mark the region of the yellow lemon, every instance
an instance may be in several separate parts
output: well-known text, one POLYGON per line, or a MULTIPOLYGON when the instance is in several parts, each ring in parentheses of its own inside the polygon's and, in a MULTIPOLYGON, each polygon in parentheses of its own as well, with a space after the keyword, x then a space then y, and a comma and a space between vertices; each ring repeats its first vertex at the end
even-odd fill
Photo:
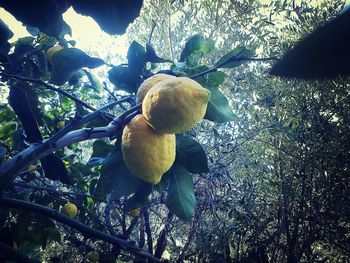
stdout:
POLYGON ((95 251, 90 251, 87 255, 87 260, 88 258, 89 262, 93 262, 94 263, 99 261, 99 253, 95 251))
POLYGON ((57 122, 57 127, 58 129, 62 129, 65 125, 65 121, 63 120, 61 120, 57 122))
POLYGON ((172 78, 176 78, 176 77, 171 75, 165 74, 160 73, 148 78, 142 83, 137 92, 136 97, 136 101, 137 103, 141 103, 149 90, 153 87, 158 83, 165 80, 172 78))
POLYGON ((152 184, 158 184, 163 174, 169 170, 175 160, 176 144, 174 134, 162 134, 155 131, 148 125, 143 115, 139 114, 132 119, 125 127, 123 131, 121 147, 125 163, 131 172, 137 177, 152 184))
POLYGON ((68 203, 64 205, 62 209, 62 212, 66 215, 71 217, 75 217, 77 215, 78 209, 77 211, 77 206, 75 204, 71 203, 68 203))
POLYGON ((47 58, 50 62, 51 60, 53 55, 58 51, 63 49, 65 47, 63 47, 59 45, 56 45, 48 49, 46 55, 47 53, 47 58))
POLYGON ((143 114, 148 123, 157 131, 163 133, 178 133, 187 131, 195 126, 199 122, 202 120, 206 112, 207 106, 210 96, 210 91, 202 87, 200 84, 193 80, 185 77, 180 77, 176 78, 172 78, 158 83, 146 94, 142 106, 143 114))
POLYGON ((140 209, 135 209, 131 211, 130 210, 130 215, 133 216, 139 216, 140 214, 140 209))

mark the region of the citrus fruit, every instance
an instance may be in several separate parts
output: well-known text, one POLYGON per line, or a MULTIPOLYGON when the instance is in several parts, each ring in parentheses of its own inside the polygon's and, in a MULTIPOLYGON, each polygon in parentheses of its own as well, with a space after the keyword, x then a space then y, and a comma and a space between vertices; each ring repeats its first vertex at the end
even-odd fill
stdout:
POLYGON ((77 215, 78 209, 77 211, 77 206, 75 204, 71 203, 68 203, 64 205, 62 209, 63 214, 64 214, 71 217, 75 217, 77 215))
POLYGON ((176 78, 175 77, 171 75, 165 74, 160 73, 152 76, 148 78, 142 83, 137 92, 136 97, 136 101, 137 103, 141 103, 143 100, 148 91, 158 83, 164 80, 172 78, 176 78))
POLYGON ((123 130, 121 147, 125 164, 134 175, 144 181, 152 184, 156 184, 160 181, 162 176, 172 165, 175 159, 175 153, 176 149, 175 136, 174 134, 164 134, 154 131, 147 123, 143 115, 139 114, 132 119, 125 127, 123 130))
POLYGON ((176 78, 171 78, 160 82, 153 87, 146 95, 143 102, 142 107, 143 114, 147 122, 151 125, 153 129, 161 133, 167 133, 169 134, 187 131, 195 126, 198 122, 202 120, 206 112, 207 106, 210 96, 210 91, 204 88, 198 82, 186 77, 178 77, 176 78))
POLYGON ((140 214, 140 209, 135 209, 131 211, 130 210, 130 215, 133 216, 139 216, 140 214))

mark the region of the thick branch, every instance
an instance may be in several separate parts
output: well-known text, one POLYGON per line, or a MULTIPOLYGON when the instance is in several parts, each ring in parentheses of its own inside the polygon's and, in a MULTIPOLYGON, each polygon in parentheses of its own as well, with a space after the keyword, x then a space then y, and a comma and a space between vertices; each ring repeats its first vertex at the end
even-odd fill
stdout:
MULTIPOLYGON (((0 166, 0 191, 2 191, 10 181, 14 178, 15 174, 23 168, 49 154, 56 150, 72 144, 86 140, 108 137, 113 137, 134 114, 139 111, 141 104, 139 104, 126 111, 116 118, 106 127, 88 128, 79 129, 79 130, 72 131, 61 137, 62 133, 64 133, 65 129, 69 129, 69 125, 57 133, 52 137, 43 143, 41 144, 34 144, 21 152, 0 166)), ((74 127, 80 123, 72 125, 74 127)))
POLYGON ((4 207, 21 209, 40 214, 46 216, 55 220, 71 227, 75 229, 81 233, 85 236, 91 238, 95 238, 109 243, 113 245, 121 247, 121 249, 128 251, 139 256, 153 260, 157 262, 161 262, 161 260, 138 248, 134 246, 131 242, 115 237, 111 236, 100 231, 92 228, 58 212, 56 210, 40 205, 25 201, 9 198, 0 198, 0 206, 4 207))

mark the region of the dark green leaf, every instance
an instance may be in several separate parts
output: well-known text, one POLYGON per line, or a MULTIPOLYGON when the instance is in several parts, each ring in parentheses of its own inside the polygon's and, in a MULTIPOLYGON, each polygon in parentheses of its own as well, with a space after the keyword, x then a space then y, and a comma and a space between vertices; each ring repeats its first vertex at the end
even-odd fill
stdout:
POLYGON ((53 72, 51 77, 50 82, 56 85, 62 85, 68 81, 76 71, 84 67, 95 68, 104 64, 104 61, 98 58, 90 57, 84 52, 78 49, 74 48, 65 48, 55 53, 52 57, 53 72))
POLYGON ((90 16, 98 23, 102 30, 103 30, 109 34, 121 34, 125 33, 127 27, 135 18, 139 16, 140 10, 142 6, 143 0, 114 1, 104 0, 100 1, 90 0, 70 0, 71 3, 76 12, 86 16, 90 16))
MULTIPOLYGON (((183 50, 180 56, 179 62, 183 62, 189 57, 195 53, 196 53, 197 58, 196 59, 197 61, 202 57, 212 51, 215 47, 215 43, 213 40, 209 39, 205 39, 202 35, 198 34, 191 36, 187 41, 183 50)), ((192 60, 194 59, 193 57, 192 60)))
POLYGON ((95 195, 100 198, 114 199, 118 199, 123 196, 132 194, 136 192, 139 187, 143 182, 137 178, 133 175, 131 173, 126 166, 123 160, 122 154, 120 150, 116 150, 106 159, 101 169, 101 175, 97 184, 95 191, 95 195))
POLYGON ((208 80, 208 82, 210 85, 219 86, 224 83, 225 77, 225 73, 224 73, 220 71, 216 71, 216 72, 209 73, 207 76, 208 80))
POLYGON ((127 53, 128 64, 128 68, 129 72, 134 79, 137 84, 140 80, 140 76, 141 76, 146 65, 146 52, 143 46, 138 43, 139 42, 133 41, 130 46, 127 53))
POLYGON ((66 1, 62 0, 55 1, 51 1, 35 0, 31 1, 12 0, 0 1, 0 7, 2 7, 14 16, 18 20, 22 22, 26 25, 39 28, 43 32, 49 35, 58 36, 61 32, 63 28, 63 23, 62 14, 67 10, 69 6, 66 1))
POLYGON ((147 202, 149 196, 153 189, 153 185, 148 183, 145 183, 145 182, 141 184, 135 194, 128 199, 125 206, 125 211, 128 212, 129 212, 135 209, 140 208, 147 202))
POLYGON ((196 205, 196 198, 194 192, 194 187, 191 176, 184 166, 174 164, 170 171, 171 175, 168 193, 166 201, 166 205, 171 213, 175 214, 180 218, 187 221, 191 219, 194 214, 196 205))
POLYGON ((204 118, 212 121, 222 123, 234 120, 235 117, 228 105, 228 101, 224 95, 220 92, 216 84, 221 83, 223 76, 220 71, 216 74, 210 73, 214 75, 209 76, 207 81, 202 79, 196 79, 202 86, 210 90, 211 94, 206 113, 204 118))
POLYGON ((189 172, 194 173, 205 173, 209 171, 206 154, 201 145, 190 137, 178 134, 176 136, 176 162, 180 164, 185 167, 189 172))
POLYGON ((52 180, 58 180, 63 183, 69 185, 73 184, 68 176, 68 172, 64 164, 61 159, 57 156, 53 154, 51 154, 44 157, 40 160, 41 162, 42 167, 44 171, 45 177, 46 177, 52 180))
POLYGON ((232 68, 237 67, 241 65, 254 55, 254 52, 242 46, 238 47, 231 51, 226 54, 221 58, 219 60, 215 65, 215 67, 220 68, 232 68))
POLYGON ((137 85, 134 79, 130 73, 127 66, 117 66, 115 67, 114 67, 108 71, 108 77, 111 82, 115 85, 117 90, 123 90, 129 93, 136 93, 137 89, 137 85))
POLYGON ((146 46, 146 61, 148 62, 155 63, 159 63, 172 62, 171 60, 159 57, 156 53, 151 43, 147 43, 146 46))
POLYGON ((107 155, 111 152, 114 147, 110 144, 103 140, 96 140, 93 144, 93 152, 91 156, 92 157, 107 157, 107 155))

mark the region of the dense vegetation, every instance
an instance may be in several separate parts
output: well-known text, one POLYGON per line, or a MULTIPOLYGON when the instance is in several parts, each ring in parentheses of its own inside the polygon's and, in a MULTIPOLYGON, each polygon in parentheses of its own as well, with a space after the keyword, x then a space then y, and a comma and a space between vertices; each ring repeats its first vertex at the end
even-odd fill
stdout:
POLYGON ((132 1, 126 6, 116 4, 116 20, 103 19, 97 10, 112 12, 106 1, 72 1, 55 1, 57 9, 40 1, 30 1, 33 16, 24 16, 29 7, 12 4, 20 1, 6 1, 0 4, 25 24, 32 35, 9 44, 11 25, 0 24, 0 91, 10 97, 0 101, 0 192, 0 260, 44 260, 54 262, 83 262, 91 251, 98 251, 101 262, 129 261, 152 262, 161 258, 176 262, 348 262, 350 258, 350 180, 350 113, 349 78, 344 76, 329 80, 304 81, 274 77, 267 74, 272 64, 294 45, 299 38, 304 37, 326 21, 333 19, 345 4, 335 0, 313 1, 230 1, 226 0, 178 1, 163 0, 147 1, 132 1), (120 153, 120 130, 139 110, 134 98, 135 92, 145 78, 160 71, 179 76, 190 76, 212 92, 211 102, 204 121, 189 132, 177 136, 177 161, 158 186, 153 187, 133 177, 123 163, 120 153), (124 63, 113 67, 121 55, 116 51, 105 58, 92 57, 86 54, 98 54, 98 50, 80 50, 74 48, 74 42, 63 39, 70 29, 60 17, 68 7, 68 2, 77 12, 92 16, 109 34, 126 34, 131 43, 128 53, 123 55, 124 63), (58 213, 67 202, 75 203, 80 211, 74 219, 58 213), (58 43, 65 48, 48 60, 47 50, 58 43), (37 21, 39 14, 49 14, 44 24, 37 21), (97 66, 103 69, 104 78, 95 75, 97 66), (136 207, 141 209, 140 215, 130 214, 136 207), (130 17, 124 17, 125 10, 132 10, 130 17), (142 8, 140 16, 126 28, 142 8), (66 126, 58 125, 64 119, 66 126), (99 4, 104 8, 96 9, 99 4))

